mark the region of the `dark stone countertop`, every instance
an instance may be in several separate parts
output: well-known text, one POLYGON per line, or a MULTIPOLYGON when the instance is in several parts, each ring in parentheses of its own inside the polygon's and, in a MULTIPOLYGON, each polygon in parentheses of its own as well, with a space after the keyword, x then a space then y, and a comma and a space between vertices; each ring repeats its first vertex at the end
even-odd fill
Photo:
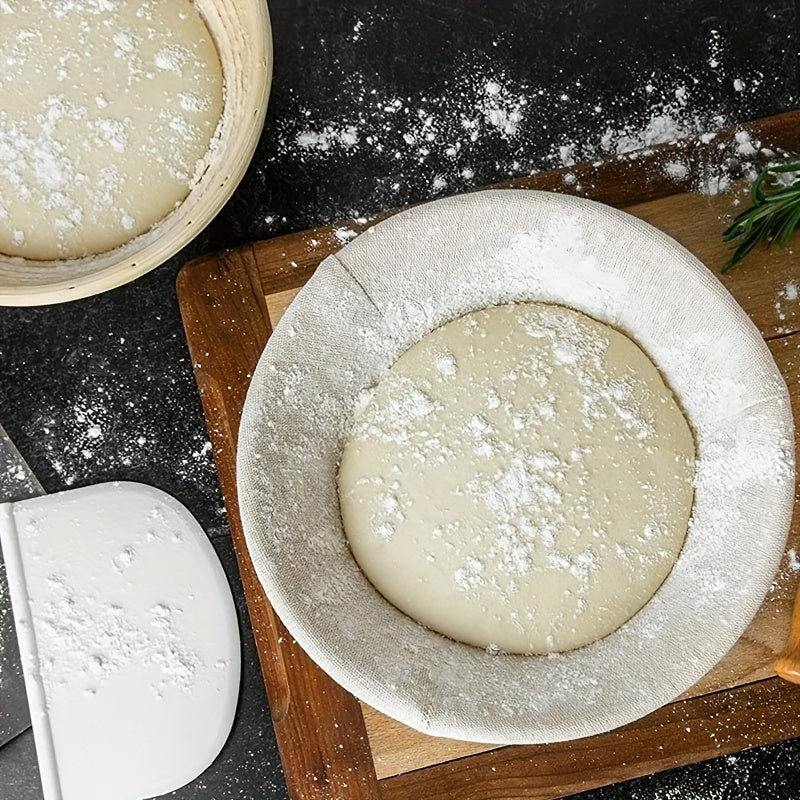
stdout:
MULTIPOLYGON (((176 257, 132 283, 93 298, 48 307, 0 309, 0 420, 49 493, 117 478, 154 484, 184 502, 207 531, 228 573, 239 610, 244 651, 242 694, 232 735, 214 765, 174 797, 201 800, 285 798, 286 792, 204 422, 173 288, 178 270, 194 255, 447 194, 575 161, 605 157, 623 149, 794 109, 799 99, 800 10, 794 0, 602 0, 566 0, 560 3, 475 0, 406 0, 399 2, 276 0, 270 3, 275 51, 274 76, 265 129, 253 163, 235 195, 210 226, 176 257)), ((583 800, 724 800, 777 800, 800 797, 800 741, 795 740, 583 794, 583 800)), ((39 796, 30 733, 0 751, 0 800, 23 800, 39 796)))

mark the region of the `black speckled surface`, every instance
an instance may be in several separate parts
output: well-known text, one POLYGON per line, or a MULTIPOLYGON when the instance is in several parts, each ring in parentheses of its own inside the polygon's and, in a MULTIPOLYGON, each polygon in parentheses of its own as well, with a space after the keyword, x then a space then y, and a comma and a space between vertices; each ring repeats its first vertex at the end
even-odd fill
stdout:
MULTIPOLYGON (((262 800, 286 797, 254 645, 249 631, 223 508, 177 306, 174 283, 177 272, 193 255, 446 194, 578 160, 601 157, 630 144, 645 144, 658 130, 685 133, 707 131, 723 121, 733 124, 795 108, 799 99, 800 8, 794 0, 628 0, 564 0, 560 3, 505 0, 405 0, 401 2, 278 0, 270 4, 275 47, 274 77, 265 130, 249 173, 219 217, 185 250, 146 277, 97 297, 48 308, 0 308, 0 420, 49 492, 111 479, 140 480, 172 493, 194 513, 212 539, 231 580, 240 615, 244 654, 242 694, 232 736, 216 762, 197 780, 174 795, 179 798, 262 800)), ((800 797, 800 741, 791 741, 583 794, 583 800, 780 800, 800 797)), ((29 733, 0 751, 0 800, 24 800, 40 796, 29 733)))

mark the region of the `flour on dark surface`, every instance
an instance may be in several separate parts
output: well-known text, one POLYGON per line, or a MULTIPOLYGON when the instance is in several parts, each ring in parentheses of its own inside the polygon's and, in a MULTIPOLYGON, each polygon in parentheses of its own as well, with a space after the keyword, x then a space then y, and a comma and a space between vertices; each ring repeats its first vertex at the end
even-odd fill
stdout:
POLYGON ((797 784, 781 782, 781 775, 793 770, 796 757, 796 747, 790 742, 770 745, 760 749, 723 756, 716 760, 693 765, 687 767, 572 796, 572 800, 767 800, 796 800, 800 795, 797 784), (725 774, 725 781, 720 781, 720 773, 725 774))
MULTIPOLYGON (((139 481, 167 490, 192 509, 209 535, 227 534, 225 510, 219 497, 212 449, 202 415, 183 334, 177 327, 165 328, 162 315, 137 317, 113 310, 114 306, 128 307, 135 285, 128 285, 103 298, 110 316, 77 321, 75 335, 69 333, 69 317, 48 346, 48 357, 60 376, 57 387, 25 410, 28 418, 23 431, 10 432, 48 493, 111 480, 139 481)), ((15 347, 22 357, 5 372, 7 379, 2 388, 4 402, 24 402, 37 378, 28 365, 36 363, 37 354, 21 342, 15 347)), ((140 289, 169 276, 155 272, 142 278, 140 289)), ((33 317, 46 317, 47 309, 27 311, 33 317)), ((145 295, 137 303, 150 304, 154 297, 145 295)), ((71 306, 76 311, 90 301, 78 301, 71 306)), ((5 356, 9 344, 1 344, 0 353, 5 356)))
MULTIPOLYGON (((372 214, 383 209, 576 163, 619 158, 656 145, 697 136, 713 137, 721 128, 766 115, 765 102, 776 89, 776 76, 766 72, 756 60, 744 61, 738 53, 739 42, 726 21, 709 14, 693 31, 680 61, 662 54, 655 39, 652 52, 627 53, 604 75, 598 72, 599 61, 588 61, 583 71, 559 66, 583 57, 576 44, 564 42, 556 53, 539 40, 526 55, 522 43, 526 34, 535 38, 538 31, 493 29, 491 11, 479 47, 465 52, 442 45, 450 61, 445 69, 404 80, 414 65, 403 63, 382 74, 356 56, 372 40, 385 37, 393 12, 377 10, 360 13, 353 23, 356 40, 345 48, 323 34, 316 48, 298 53, 285 44, 286 59, 304 58, 309 69, 330 71, 339 77, 335 97, 324 97, 311 86, 291 90, 282 98, 290 112, 268 125, 269 145, 259 166, 248 176, 271 197, 270 176, 286 169, 299 187, 316 180, 318 192, 328 186, 340 202, 321 211, 315 222, 372 214)), ((746 173, 754 153, 737 152, 731 145, 733 162, 717 175, 709 173, 698 189, 709 194, 725 190, 733 177, 746 173)), ((269 203, 269 214, 251 222, 264 235, 284 231, 287 207, 269 203)), ((598 31, 593 47, 613 49, 615 42, 598 31)), ((442 27, 455 11, 442 9, 432 25, 442 27)), ((612 18, 623 10, 607 11, 609 24, 623 24, 612 18)), ((793 88, 780 81, 781 93, 793 88)))

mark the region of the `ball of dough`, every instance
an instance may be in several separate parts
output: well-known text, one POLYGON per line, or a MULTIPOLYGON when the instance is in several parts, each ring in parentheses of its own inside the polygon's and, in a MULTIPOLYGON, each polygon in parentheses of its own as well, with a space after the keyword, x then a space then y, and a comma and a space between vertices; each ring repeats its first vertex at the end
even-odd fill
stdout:
POLYGON ((69 259, 108 251, 149 230, 177 207, 208 168, 212 142, 221 118, 224 93, 222 68, 213 39, 192 0, 161 0, 157 2, 44 2, 40 0, 17 0, 9 4, 0 2, 0 47, 4 60, 0 83, 0 253, 34 260, 69 259))
POLYGON ((431 332, 404 353, 375 387, 361 394, 342 454, 338 479, 343 526, 356 561, 377 590, 396 607, 425 626, 457 640, 483 648, 527 654, 563 651, 587 645, 619 628, 649 600, 670 572, 685 539, 693 500, 694 444, 691 430, 672 393, 647 355, 626 335, 577 311, 546 303, 520 303, 487 308, 464 315, 431 332))

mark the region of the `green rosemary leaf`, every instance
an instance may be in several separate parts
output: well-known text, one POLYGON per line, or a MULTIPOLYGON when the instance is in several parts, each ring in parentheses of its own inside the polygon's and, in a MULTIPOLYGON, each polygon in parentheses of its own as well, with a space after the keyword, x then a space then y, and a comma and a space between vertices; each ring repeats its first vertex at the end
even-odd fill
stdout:
POLYGON ((729 227, 723 234, 723 240, 728 241, 737 236, 748 233, 751 229, 763 219, 772 215, 775 211, 770 207, 765 205, 761 205, 746 210, 738 215, 729 227))
POLYGON ((758 242, 758 238, 751 238, 746 240, 737 247, 728 262, 723 267, 721 272, 726 273, 731 269, 753 249, 758 242))
POLYGON ((780 203, 785 202, 785 200, 794 198, 800 195, 800 187, 793 185, 780 190, 773 190, 768 194, 761 196, 763 197, 762 202, 767 203, 780 203))
POLYGON ((800 223, 800 203, 787 210, 785 221, 776 237, 776 241, 778 245, 783 247, 787 246, 790 239, 794 231, 800 223))
MULTIPOLYGON (((782 173, 800 172, 800 161, 791 161, 781 164, 777 164, 768 167, 762 172, 774 175, 782 173)), ((797 183, 796 180, 793 185, 797 183)))
POLYGON ((723 273, 728 272, 761 242, 766 246, 775 243, 779 246, 786 246, 795 230, 800 226, 800 176, 788 184, 778 176, 787 173, 800 173, 800 160, 768 166, 758 176, 751 187, 750 193, 751 205, 737 215, 723 234, 723 241, 728 242, 739 239, 731 256, 722 269, 723 273))

